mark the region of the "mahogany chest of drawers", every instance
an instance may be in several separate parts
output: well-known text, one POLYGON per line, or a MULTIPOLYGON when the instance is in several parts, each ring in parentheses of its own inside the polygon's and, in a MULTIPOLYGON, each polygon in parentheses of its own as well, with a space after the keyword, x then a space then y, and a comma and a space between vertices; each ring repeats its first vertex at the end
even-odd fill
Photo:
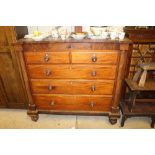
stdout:
POLYGON ((120 115, 119 112, 119 103, 123 84, 123 80, 128 74, 129 65, 131 54, 131 50, 132 44, 130 40, 117 41, 105 40, 74 40, 70 39, 65 41, 57 40, 47 40, 38 42, 27 40, 21 40, 16 45, 16 50, 19 56, 21 64, 23 76, 25 80, 25 86, 27 90, 27 94, 29 99, 29 106, 28 113, 33 121, 38 121, 38 113, 72 114, 95 115, 108 115, 109 119, 112 124, 116 123, 120 115))

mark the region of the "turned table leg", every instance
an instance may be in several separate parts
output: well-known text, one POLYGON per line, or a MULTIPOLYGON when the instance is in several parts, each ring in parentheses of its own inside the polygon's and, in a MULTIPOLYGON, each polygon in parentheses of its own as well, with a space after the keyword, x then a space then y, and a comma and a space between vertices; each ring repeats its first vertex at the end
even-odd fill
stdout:
POLYGON ((129 102, 129 111, 132 112, 132 110, 135 105, 135 101, 137 96, 137 92, 135 91, 131 92, 130 91, 129 102))
POLYGON ((123 127, 125 122, 127 118, 124 114, 122 117, 121 123, 121 127, 123 127))
POLYGON ((155 117, 152 117, 151 120, 152 120, 151 124, 151 128, 154 128, 155 122, 155 117))

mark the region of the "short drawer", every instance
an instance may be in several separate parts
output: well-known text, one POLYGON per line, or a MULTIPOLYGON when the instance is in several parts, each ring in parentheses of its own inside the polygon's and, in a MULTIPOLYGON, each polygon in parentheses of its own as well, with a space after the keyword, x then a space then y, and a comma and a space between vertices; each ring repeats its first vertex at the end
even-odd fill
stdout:
POLYGON ((116 66, 114 65, 105 66, 93 65, 92 66, 88 65, 27 65, 28 69, 29 77, 32 79, 69 79, 67 78, 74 79, 115 79, 116 73, 116 66))
POLYGON ((35 94, 81 94, 98 95, 112 95, 113 92, 114 82, 113 80, 76 80, 31 80, 31 82, 32 92, 35 94))
POLYGON ((88 52, 82 51, 84 52, 72 52, 72 63, 82 63, 87 64, 85 63, 98 64, 116 64, 118 59, 118 52, 88 52))
POLYGON ((74 96, 70 95, 33 95, 34 101, 37 106, 37 109, 42 110, 62 110, 71 111, 69 110, 78 111, 109 111, 111 106, 112 99, 111 97, 97 96, 87 96, 83 95, 83 96, 78 95, 74 96))
POLYGON ((25 52, 24 55, 25 59, 27 64, 31 64, 44 63, 48 64, 49 63, 67 63, 71 62, 69 60, 69 52, 25 52))

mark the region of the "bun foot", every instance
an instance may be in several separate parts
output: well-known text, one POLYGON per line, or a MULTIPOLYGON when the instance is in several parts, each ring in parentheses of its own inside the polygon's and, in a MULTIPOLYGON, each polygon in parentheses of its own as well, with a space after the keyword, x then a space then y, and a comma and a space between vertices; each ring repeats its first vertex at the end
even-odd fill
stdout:
POLYGON ((32 121, 37 122, 38 118, 39 120, 39 115, 32 115, 34 116, 30 116, 32 121))
POLYGON ((110 118, 109 116, 109 122, 113 125, 117 123, 117 119, 115 118, 110 118))

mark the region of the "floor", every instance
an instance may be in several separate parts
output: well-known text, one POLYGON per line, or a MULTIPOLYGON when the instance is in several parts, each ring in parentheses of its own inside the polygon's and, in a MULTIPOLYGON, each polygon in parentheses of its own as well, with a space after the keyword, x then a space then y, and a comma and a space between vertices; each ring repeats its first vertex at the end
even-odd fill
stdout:
POLYGON ((16 110, 0 109, 0 128, 14 128, 16 129, 21 128, 19 129, 27 128, 25 129, 34 128, 40 128, 59 129, 108 129, 114 128, 116 129, 123 129, 125 128, 132 129, 136 128, 141 129, 139 128, 146 129, 150 129, 150 124, 151 120, 149 118, 145 117, 138 117, 127 119, 127 120, 124 127, 122 128, 120 126, 120 120, 118 120, 117 124, 113 125, 109 124, 108 117, 104 116, 85 116, 65 115, 54 115, 40 114, 39 116, 39 120, 36 122, 31 121, 30 117, 26 114, 26 110, 16 110))

